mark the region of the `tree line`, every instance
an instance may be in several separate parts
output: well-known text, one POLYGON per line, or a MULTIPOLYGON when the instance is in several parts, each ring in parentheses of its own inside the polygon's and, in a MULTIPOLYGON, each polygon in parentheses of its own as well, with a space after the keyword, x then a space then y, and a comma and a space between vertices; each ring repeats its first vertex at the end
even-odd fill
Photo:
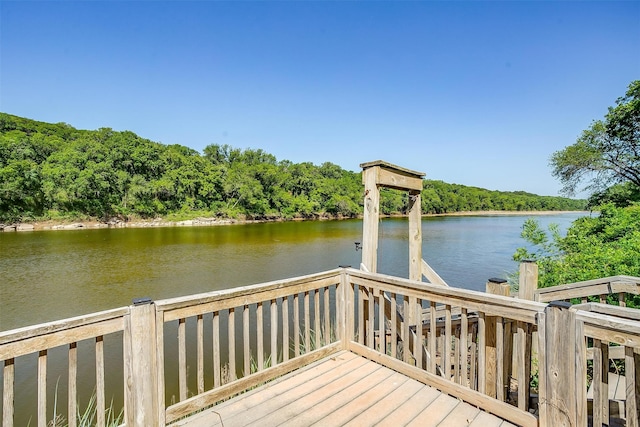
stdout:
MULTIPOLYGON (((94 130, 78 130, 65 123, 50 124, 0 112, 0 221, 7 223, 40 219, 117 218, 151 218, 159 216, 215 216, 232 218, 277 219, 331 217, 355 217, 362 213, 362 188, 361 173, 351 172, 329 162, 317 166, 309 162, 295 163, 285 160, 278 161, 274 156, 260 149, 240 149, 224 145, 209 144, 202 153, 182 145, 166 145, 143 138, 130 131, 115 131, 109 128, 94 130)), ((425 179, 421 208, 426 213, 446 213, 483 210, 579 210, 585 208, 585 201, 561 197, 541 196, 523 192, 501 192, 425 179)), ((407 196, 400 192, 385 189, 381 195, 381 210, 383 214, 404 213, 407 207, 407 196)))

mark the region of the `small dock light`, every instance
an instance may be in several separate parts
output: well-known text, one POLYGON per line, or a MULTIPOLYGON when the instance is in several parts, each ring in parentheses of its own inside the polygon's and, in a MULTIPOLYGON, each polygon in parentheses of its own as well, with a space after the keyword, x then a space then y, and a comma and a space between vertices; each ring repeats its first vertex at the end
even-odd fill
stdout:
POLYGON ((355 250, 357 251, 362 249, 361 242, 354 242, 355 244, 355 250))

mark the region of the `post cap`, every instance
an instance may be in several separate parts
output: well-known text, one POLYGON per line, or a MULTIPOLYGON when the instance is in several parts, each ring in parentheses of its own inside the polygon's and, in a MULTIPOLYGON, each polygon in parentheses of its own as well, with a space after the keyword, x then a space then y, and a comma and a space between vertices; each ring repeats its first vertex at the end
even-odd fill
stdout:
POLYGON ((562 309, 568 309, 572 307, 572 305, 570 302, 559 300, 555 301, 553 301, 549 302, 548 306, 562 309))
POLYGON ((500 284, 507 283, 507 281, 506 279, 496 278, 489 278, 488 281, 494 283, 500 284))
POLYGON ((150 304, 152 303, 152 299, 149 297, 143 297, 139 298, 134 298, 133 301, 132 300, 134 306, 136 306, 150 304))

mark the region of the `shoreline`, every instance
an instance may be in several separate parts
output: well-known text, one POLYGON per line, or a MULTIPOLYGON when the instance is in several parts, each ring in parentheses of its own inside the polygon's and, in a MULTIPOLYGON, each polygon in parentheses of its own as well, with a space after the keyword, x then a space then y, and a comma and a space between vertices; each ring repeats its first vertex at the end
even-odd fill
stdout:
MULTIPOLYGON (((118 220, 107 222, 103 222, 95 220, 81 220, 77 221, 69 220, 50 220, 19 223, 7 225, 0 224, 0 232, 54 231, 61 230, 79 230, 113 228, 147 228, 170 227, 190 227, 236 225, 272 222, 307 221, 320 221, 350 219, 356 219, 362 217, 353 218, 337 217, 321 217, 306 219, 301 218, 287 219, 227 219, 197 217, 192 219, 176 221, 170 221, 159 218, 147 220, 139 219, 131 221, 122 221, 118 220)), ((422 218, 452 216, 536 216, 575 213, 588 213, 588 211, 491 211, 469 211, 438 214, 423 214, 422 218)), ((382 218, 389 218, 406 217, 407 215, 399 214, 395 215, 381 215, 382 218)))

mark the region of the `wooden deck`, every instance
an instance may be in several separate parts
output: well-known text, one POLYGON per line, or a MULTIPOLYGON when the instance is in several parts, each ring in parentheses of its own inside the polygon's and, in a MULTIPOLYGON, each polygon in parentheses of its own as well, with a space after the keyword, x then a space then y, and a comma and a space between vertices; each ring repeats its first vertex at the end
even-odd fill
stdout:
POLYGON ((313 425, 334 426, 465 426, 511 426, 514 425, 397 372, 348 351, 343 351, 314 363, 255 389, 177 422, 172 425, 178 427, 249 426, 309 426, 313 425))

